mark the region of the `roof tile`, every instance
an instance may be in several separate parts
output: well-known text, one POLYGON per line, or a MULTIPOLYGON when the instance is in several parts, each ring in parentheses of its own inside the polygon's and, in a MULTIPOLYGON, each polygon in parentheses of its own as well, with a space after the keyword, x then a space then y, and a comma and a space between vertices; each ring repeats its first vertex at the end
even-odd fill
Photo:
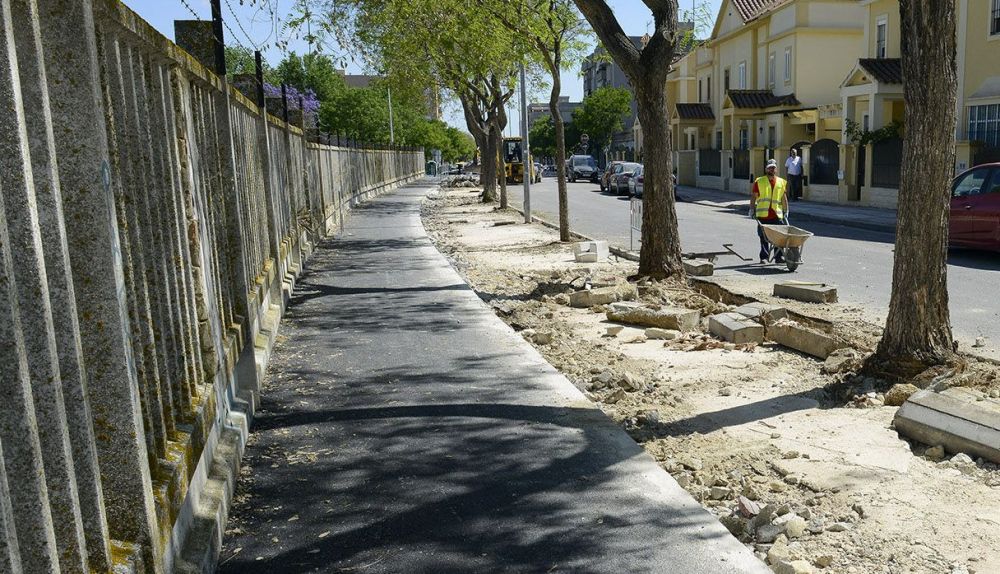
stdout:
POLYGON ((714 114, 710 104, 704 103, 677 103, 676 107, 679 119, 696 120, 714 120, 714 114))
POLYGON ((783 106, 796 106, 801 105, 794 94, 779 96, 775 96, 771 90, 730 90, 727 93, 735 108, 767 108, 783 106))
POLYGON ((879 82, 887 84, 903 84, 902 76, 901 61, 899 58, 868 58, 859 60, 860 66, 879 82))

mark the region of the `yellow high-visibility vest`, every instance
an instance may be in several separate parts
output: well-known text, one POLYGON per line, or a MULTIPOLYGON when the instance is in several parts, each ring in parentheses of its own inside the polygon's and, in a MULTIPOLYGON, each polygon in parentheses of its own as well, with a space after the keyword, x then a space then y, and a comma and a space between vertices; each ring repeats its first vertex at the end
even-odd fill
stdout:
POLYGON ((772 189, 769 179, 766 175, 758 178, 756 181, 759 193, 755 208, 755 215, 757 219, 766 219, 769 215, 769 209, 773 209, 775 214, 779 219, 784 217, 782 203, 785 193, 787 184, 786 180, 776 176, 774 188, 772 189))

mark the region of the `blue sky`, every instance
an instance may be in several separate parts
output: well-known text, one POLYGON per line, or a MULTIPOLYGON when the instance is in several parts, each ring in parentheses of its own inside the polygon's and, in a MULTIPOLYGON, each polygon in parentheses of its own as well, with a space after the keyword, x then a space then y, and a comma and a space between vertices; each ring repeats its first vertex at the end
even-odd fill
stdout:
MULTIPOLYGON (((278 18, 278 32, 288 43, 289 49, 301 53, 306 51, 306 43, 281 31, 281 26, 294 0, 223 0, 223 16, 232 31, 226 30, 226 42, 232 45, 234 36, 241 44, 251 49, 261 46, 270 45, 264 52, 265 58, 275 64, 283 58, 282 52, 274 46, 276 24, 268 9, 262 9, 261 5, 271 5, 278 18)), ((167 37, 173 39, 173 21, 185 19, 210 19, 211 13, 209 0, 123 0, 123 2, 167 37)), ((626 32, 633 35, 641 35, 651 28, 651 14, 640 0, 610 0, 609 3, 626 32)), ((562 94, 577 102, 582 98, 582 81, 577 70, 565 71, 562 76, 562 94)), ((464 130, 465 124, 459 109, 454 105, 444 108, 445 121, 464 130)), ((363 67, 350 60, 350 55, 334 47, 327 51, 339 59, 346 59, 348 73, 364 73, 363 67)), ((717 12, 721 0, 680 0, 681 10, 690 10, 694 1, 710 4, 713 15, 717 12)), ((510 124, 515 131, 519 121, 516 103, 511 103, 510 124)), ((537 94, 534 98, 529 93, 529 100, 535 101, 543 97, 538 87, 528 87, 537 94)))

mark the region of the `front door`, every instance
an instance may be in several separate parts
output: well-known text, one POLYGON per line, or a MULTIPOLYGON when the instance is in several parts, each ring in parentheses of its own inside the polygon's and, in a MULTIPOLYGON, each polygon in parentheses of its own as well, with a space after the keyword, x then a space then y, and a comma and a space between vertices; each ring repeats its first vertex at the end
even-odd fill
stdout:
POLYGON ((959 176, 953 184, 950 215, 950 231, 949 236, 951 244, 975 247, 979 243, 976 222, 982 197, 990 178, 991 168, 974 168, 959 176))
POLYGON ((865 184, 866 172, 866 146, 856 146, 856 174, 855 185, 853 188, 849 188, 850 194, 848 199, 851 201, 860 201, 861 197, 861 190, 865 184))

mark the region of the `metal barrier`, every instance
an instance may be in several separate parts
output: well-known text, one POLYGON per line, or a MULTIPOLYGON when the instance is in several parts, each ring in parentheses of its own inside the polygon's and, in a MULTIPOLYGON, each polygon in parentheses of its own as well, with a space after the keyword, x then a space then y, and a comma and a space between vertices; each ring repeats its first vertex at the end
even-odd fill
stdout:
POLYGON ((643 204, 642 199, 634 197, 630 199, 630 251, 635 251, 635 245, 637 241, 641 244, 642 218, 643 204))

